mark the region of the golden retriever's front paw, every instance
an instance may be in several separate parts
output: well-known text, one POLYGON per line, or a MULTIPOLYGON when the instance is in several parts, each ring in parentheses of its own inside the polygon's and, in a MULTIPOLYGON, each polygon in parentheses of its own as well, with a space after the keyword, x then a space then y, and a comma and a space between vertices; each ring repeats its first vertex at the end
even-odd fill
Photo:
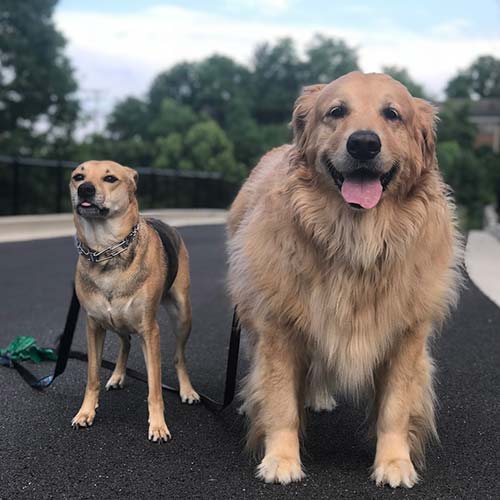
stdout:
POLYGON ((276 483, 287 484, 294 482, 301 481, 305 476, 299 459, 292 457, 285 457, 274 455, 266 455, 257 468, 257 477, 263 480, 267 483, 276 483))
POLYGON ((150 423, 149 427, 148 438, 150 441, 157 442, 166 442, 171 439, 171 435, 169 430, 164 420, 162 423, 161 421, 156 423, 154 422, 150 423))
POLYGON ((378 464, 374 464, 371 479, 375 481, 378 487, 387 484, 394 488, 401 486, 408 488, 412 488, 418 481, 418 476, 413 465, 410 460, 399 459, 383 462, 378 464))
POLYGON ((81 409, 73 419, 71 424, 73 428, 90 427, 93 423, 96 414, 95 410, 93 411, 89 411, 81 409))

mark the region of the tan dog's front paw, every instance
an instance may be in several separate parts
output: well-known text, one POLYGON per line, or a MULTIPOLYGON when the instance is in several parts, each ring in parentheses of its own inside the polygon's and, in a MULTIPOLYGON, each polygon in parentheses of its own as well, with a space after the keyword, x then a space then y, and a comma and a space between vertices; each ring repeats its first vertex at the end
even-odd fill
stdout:
POLYGON ((182 389, 180 392, 180 396, 182 403, 186 403, 190 405, 194 403, 196 403, 200 402, 200 397, 196 391, 191 387, 190 389, 183 391, 182 389))
POLYGON ((112 390, 123 389, 125 380, 125 374, 121 374, 117 375, 113 373, 112 375, 106 384, 105 389, 106 387, 106 391, 112 390))
POLYGON ((273 455, 266 455, 257 468, 257 477, 263 480, 267 483, 276 483, 287 484, 294 482, 301 481, 305 476, 299 459, 291 457, 284 457, 273 455))
POLYGON ((72 424, 71 422, 72 427, 76 429, 82 427, 90 427, 93 423, 96 414, 95 410, 93 411, 89 411, 82 409, 76 415, 72 420, 72 424))
POLYGON ((378 487, 387 484, 394 488, 401 486, 408 488, 412 488, 418 481, 418 476, 413 465, 410 460, 402 459, 397 459, 384 462, 378 464, 374 464, 371 479, 375 481, 378 487))
POLYGON ((149 427, 148 438, 150 441, 157 442, 162 442, 162 441, 166 442, 171 439, 171 435, 169 430, 164 420, 163 422, 156 422, 150 423, 149 427))

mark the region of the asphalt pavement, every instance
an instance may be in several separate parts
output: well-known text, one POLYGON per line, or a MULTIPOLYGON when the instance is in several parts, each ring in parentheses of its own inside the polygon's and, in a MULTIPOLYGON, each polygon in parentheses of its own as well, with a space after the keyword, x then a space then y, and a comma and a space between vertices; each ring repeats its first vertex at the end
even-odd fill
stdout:
MULTIPOLYGON (((366 440, 363 424, 364 411, 343 400, 332 413, 309 414, 303 457, 307 478, 301 483, 285 486, 264 484, 254 478, 255 462, 243 452, 244 425, 235 403, 219 415, 201 406, 184 406, 175 394, 165 393, 166 419, 174 440, 163 445, 147 442, 147 385, 130 379, 122 391, 103 392, 93 427, 74 431, 69 423, 81 404, 86 380, 86 364, 70 360, 66 373, 44 392, 37 392, 28 387, 14 370, 0 367, 0 499, 91 498, 203 498, 210 499, 259 498, 370 499, 374 498, 485 499, 500 498, 499 466, 500 342, 500 309, 469 282, 458 307, 432 346, 437 366, 438 426, 441 442, 427 451, 427 468, 420 483, 411 490, 377 487, 367 479, 374 454, 374 444, 366 440)), ((19 335, 33 335, 41 345, 49 346, 62 328, 69 301, 76 254, 72 238, 53 239, 0 244, 0 348, 19 335)), ((199 391, 221 400, 232 313, 224 283, 226 269, 223 226, 182 227, 181 231, 191 255, 194 326, 187 353, 193 385, 199 391)), ((169 331, 165 313, 161 313, 164 383, 176 383, 173 365, 173 336, 169 331)), ((133 341, 129 367, 144 371, 142 353, 137 341, 133 341)), ((118 345, 116 336, 108 334, 104 357, 114 360, 118 345)), ((81 317, 73 346, 85 350, 84 322, 81 317)), ((50 372, 50 363, 35 368, 41 374, 50 372)), ((110 373, 102 368, 101 375, 103 386, 110 373)), ((245 372, 245 360, 240 364, 240 376, 245 372)))

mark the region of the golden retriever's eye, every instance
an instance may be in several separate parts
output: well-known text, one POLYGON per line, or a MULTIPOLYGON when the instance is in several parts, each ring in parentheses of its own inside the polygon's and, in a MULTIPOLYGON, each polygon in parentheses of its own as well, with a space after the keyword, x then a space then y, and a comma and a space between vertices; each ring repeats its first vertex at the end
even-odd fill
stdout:
POLYGON ((401 120, 401 117, 397 110, 391 107, 388 107, 383 110, 383 114, 386 119, 392 121, 396 121, 401 120))
POLYGON ((82 174, 76 174, 73 176, 73 180, 76 182, 78 182, 84 180, 84 175, 82 174))
POLYGON ((332 108, 329 112, 329 116, 336 118, 336 119, 345 117, 347 113, 347 110, 345 106, 341 105, 340 106, 336 106, 332 108))
POLYGON ((119 179, 112 175, 108 175, 103 178, 103 179, 105 182, 112 183, 116 182, 119 179))

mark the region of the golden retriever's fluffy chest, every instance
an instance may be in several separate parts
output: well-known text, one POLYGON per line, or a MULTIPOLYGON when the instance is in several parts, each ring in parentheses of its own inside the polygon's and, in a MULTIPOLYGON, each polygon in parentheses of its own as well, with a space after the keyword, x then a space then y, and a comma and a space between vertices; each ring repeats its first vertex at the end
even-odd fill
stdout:
POLYGON ((307 302, 307 313, 302 319, 302 330, 308 337, 312 356, 316 361, 324 363, 326 371, 334 375, 335 383, 339 388, 349 392, 361 390, 370 381, 374 369, 382 360, 393 342, 396 335, 403 333, 412 317, 406 291, 398 286, 398 279, 389 269, 355 270, 346 265, 334 263, 326 275, 316 274, 311 289, 301 291, 307 302))

